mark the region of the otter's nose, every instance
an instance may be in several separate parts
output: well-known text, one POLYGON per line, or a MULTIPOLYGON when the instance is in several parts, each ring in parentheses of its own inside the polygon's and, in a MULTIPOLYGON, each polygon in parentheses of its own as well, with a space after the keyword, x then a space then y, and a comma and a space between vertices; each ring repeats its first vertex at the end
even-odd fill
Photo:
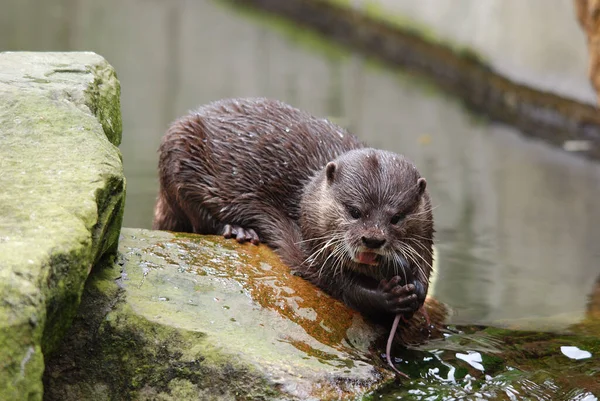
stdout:
POLYGON ((386 239, 384 238, 370 237, 361 236, 363 237, 361 238, 363 243, 367 248, 374 249, 381 248, 379 247, 383 246, 386 241, 386 239))

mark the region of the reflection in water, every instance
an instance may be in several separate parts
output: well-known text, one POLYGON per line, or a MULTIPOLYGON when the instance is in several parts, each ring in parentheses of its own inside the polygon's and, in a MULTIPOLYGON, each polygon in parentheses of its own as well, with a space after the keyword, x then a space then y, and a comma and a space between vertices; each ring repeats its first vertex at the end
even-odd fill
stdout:
POLYGON ((105 56, 116 68, 122 84, 122 104, 124 128, 122 148, 128 184, 125 226, 150 227, 157 186, 156 170, 158 142, 170 121, 202 103, 231 96, 264 96, 278 98, 320 116, 328 116, 348 127, 372 145, 408 155, 428 179, 434 205, 438 237, 438 276, 435 295, 454 309, 454 323, 482 323, 534 328, 563 329, 584 317, 587 299, 599 273, 600 212, 596 206, 600 197, 600 166, 523 138, 508 127, 484 123, 465 113, 455 101, 445 97, 414 77, 373 67, 357 55, 348 55, 333 49, 317 53, 301 43, 311 39, 297 30, 287 35, 212 2, 141 0, 48 0, 43 2, 0 0, 0 48, 8 50, 93 50, 105 56))
POLYGON ((588 59, 585 36, 577 21, 573 1, 551 0, 419 0, 351 0, 356 7, 368 9, 375 1, 388 11, 387 16, 393 19, 411 19, 414 24, 428 26, 427 33, 435 37, 444 39, 451 43, 467 46, 493 65, 494 69, 516 81, 527 83, 543 90, 554 92, 594 104, 596 97, 587 77, 588 59))

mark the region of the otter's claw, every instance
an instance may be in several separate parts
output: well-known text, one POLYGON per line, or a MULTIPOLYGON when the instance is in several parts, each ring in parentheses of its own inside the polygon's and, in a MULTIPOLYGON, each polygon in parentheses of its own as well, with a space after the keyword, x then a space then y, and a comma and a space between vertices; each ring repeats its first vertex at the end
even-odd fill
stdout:
POLYGON ((246 242, 250 242, 255 245, 258 245, 260 241, 258 236, 256 232, 252 229, 245 229, 239 226, 234 225, 226 224, 223 229, 223 237, 228 239, 234 237, 240 243, 246 242))
POLYGON ((383 292, 385 300, 385 308, 389 314, 401 314, 406 319, 410 318, 420 307, 419 297, 417 293, 417 286, 413 283, 405 285, 399 285, 403 281, 398 275, 388 281, 382 280, 379 285, 378 290, 383 292))

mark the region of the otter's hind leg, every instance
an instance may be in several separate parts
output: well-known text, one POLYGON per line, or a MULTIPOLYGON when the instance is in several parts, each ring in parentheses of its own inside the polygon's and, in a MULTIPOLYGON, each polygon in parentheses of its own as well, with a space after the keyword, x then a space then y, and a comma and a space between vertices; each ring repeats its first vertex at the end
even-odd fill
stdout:
POLYGON ((201 207, 197 207, 192 210, 188 208, 187 212, 191 222, 192 226, 192 232, 200 234, 218 235, 222 235, 224 225, 207 210, 201 207))
POLYGON ((193 228, 191 223, 185 214, 176 204, 170 203, 166 200, 162 194, 159 194, 154 211, 154 218, 152 228, 155 230, 164 230, 180 232, 192 232, 193 228))
POLYGON ((224 223, 219 220, 206 209, 202 208, 197 208, 194 210, 188 212, 191 217, 192 225, 194 233, 205 234, 222 235, 225 239, 234 238, 240 243, 249 242, 255 245, 259 244, 259 237, 254 229, 233 223, 224 223))
POLYGON ((258 236, 254 230, 250 229, 244 229, 240 226, 221 223, 216 219, 206 210, 202 208, 188 208, 182 209, 177 204, 168 202, 160 195, 155 206, 153 226, 151 227, 156 230, 163 230, 179 232, 187 232, 201 234, 206 234, 221 235, 227 238, 234 238, 240 242, 250 241, 255 244, 259 244, 258 236))
POLYGON ((222 234, 224 238, 235 238, 238 242, 242 243, 248 241, 255 245, 258 245, 260 241, 258 235, 254 229, 250 228, 242 228, 241 226, 226 224, 225 226, 224 224, 221 235, 222 234))

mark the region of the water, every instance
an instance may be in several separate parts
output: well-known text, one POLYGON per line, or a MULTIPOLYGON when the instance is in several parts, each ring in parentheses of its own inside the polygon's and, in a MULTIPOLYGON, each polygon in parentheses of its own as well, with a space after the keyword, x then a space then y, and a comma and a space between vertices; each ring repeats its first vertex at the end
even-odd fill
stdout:
POLYGON ((210 1, 112 0, 48 0, 44 1, 0 0, 0 50, 92 50, 106 57, 116 69, 122 84, 123 138, 122 149, 128 186, 124 226, 150 228, 157 187, 156 167, 158 142, 170 121, 202 103, 231 96, 264 96, 278 98, 320 116, 327 116, 348 127, 373 146, 404 153, 417 164, 426 178, 435 208, 438 274, 432 292, 452 308, 451 324, 478 324, 540 331, 563 332, 586 317, 598 326, 598 300, 589 304, 590 294, 600 286, 600 211, 600 165, 586 161, 524 137, 510 127, 490 124, 465 112, 458 102, 413 76, 381 68, 357 55, 332 47, 303 32, 277 23, 273 24, 210 1))

